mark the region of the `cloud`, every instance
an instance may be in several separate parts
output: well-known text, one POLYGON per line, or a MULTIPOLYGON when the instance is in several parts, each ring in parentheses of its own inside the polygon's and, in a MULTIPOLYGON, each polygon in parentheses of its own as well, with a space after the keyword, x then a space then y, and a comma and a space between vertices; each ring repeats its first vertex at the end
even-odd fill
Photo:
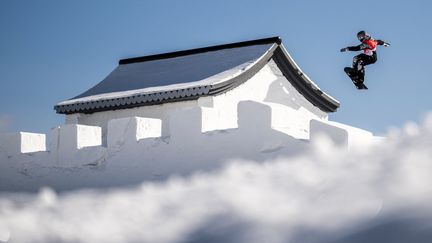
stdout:
POLYGON ((209 173, 198 173, 186 178, 172 178, 164 183, 145 183, 140 186, 111 190, 84 190, 59 194, 47 188, 36 194, 9 193, 0 195, 0 241, 7 238, 17 242, 169 242, 325 242, 329 243, 354 242, 426 242, 432 238, 432 212, 430 204, 432 196, 432 115, 421 125, 409 124, 399 130, 393 129, 385 143, 367 151, 344 151, 325 140, 315 144, 315 149, 297 158, 281 158, 263 163, 236 160, 220 171, 209 173))
POLYGON ((9 115, 0 115, 0 132, 3 132, 8 131, 12 123, 12 117, 9 115))

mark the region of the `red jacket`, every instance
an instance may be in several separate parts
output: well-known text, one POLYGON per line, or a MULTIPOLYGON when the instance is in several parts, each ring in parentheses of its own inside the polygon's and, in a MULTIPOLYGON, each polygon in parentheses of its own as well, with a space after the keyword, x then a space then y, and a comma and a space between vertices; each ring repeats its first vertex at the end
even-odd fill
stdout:
POLYGON ((385 42, 381 40, 375 40, 372 38, 371 38, 367 40, 363 40, 361 45, 355 46, 351 46, 346 48, 350 51, 356 51, 363 50, 364 54, 371 56, 376 52, 376 47, 379 45, 384 45, 385 42))
POLYGON ((376 48, 379 42, 375 40, 372 38, 368 39, 370 40, 364 40, 361 45, 360 49, 363 50, 364 54, 369 55, 369 56, 373 55, 373 52, 376 51, 376 48))

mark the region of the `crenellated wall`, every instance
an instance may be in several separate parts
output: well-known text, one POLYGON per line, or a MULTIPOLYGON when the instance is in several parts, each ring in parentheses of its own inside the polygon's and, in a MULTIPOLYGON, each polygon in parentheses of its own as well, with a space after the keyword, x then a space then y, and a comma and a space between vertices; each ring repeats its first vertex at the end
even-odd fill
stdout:
MULTIPOLYGON (((271 105, 252 101, 240 101, 237 106, 235 115, 237 127, 207 131, 208 114, 216 112, 208 107, 193 107, 172 112, 167 119, 167 133, 163 133, 164 127, 161 119, 138 117, 119 118, 110 120, 104 135, 101 127, 76 124, 67 124, 54 128, 48 136, 48 146, 45 146, 45 135, 41 134, 21 133, 0 135, 0 170, 9 171, 0 180, 0 191, 13 188, 17 190, 35 190, 41 186, 47 185, 61 190, 84 187, 132 184, 145 180, 158 180, 174 174, 186 174, 196 171, 216 168, 233 159, 251 159, 264 161, 274 156, 294 156, 309 148, 309 139, 298 139, 277 126, 280 112, 271 105), (103 135, 107 140, 106 146, 101 143, 103 135)), ((375 140, 372 134, 356 128, 320 119, 316 119, 307 124, 308 138, 317 139, 323 134, 330 138, 334 143, 346 147, 358 144, 372 144, 375 140)))
MULTIPOLYGON (((52 159, 60 164, 67 165, 69 160, 84 151, 99 150, 107 150, 121 146, 129 146, 144 140, 152 141, 165 140, 177 148, 193 146, 196 150, 207 146, 205 136, 212 136, 237 131, 236 141, 240 143, 249 143, 252 137, 258 138, 271 137, 272 132, 285 136, 295 138, 288 132, 284 132, 281 112, 279 107, 251 101, 240 101, 236 110, 236 127, 208 131, 208 124, 212 117, 207 114, 216 113, 214 109, 206 107, 193 107, 172 112, 167 119, 169 127, 165 128, 169 132, 163 133, 163 124, 161 119, 138 117, 132 117, 113 119, 108 122, 106 134, 102 134, 102 127, 77 124, 67 124, 53 128, 48 136, 48 145, 46 147, 45 134, 27 133, 23 132, 4 134, 0 134, 0 147, 2 151, 10 156, 27 153, 50 152, 52 159), (104 135, 107 139, 107 145, 102 145, 102 139, 104 135)), ((313 139, 320 134, 325 134, 337 144, 345 146, 356 146, 374 138, 373 134, 367 131, 331 121, 316 119, 312 119, 307 125, 308 138, 313 139)))

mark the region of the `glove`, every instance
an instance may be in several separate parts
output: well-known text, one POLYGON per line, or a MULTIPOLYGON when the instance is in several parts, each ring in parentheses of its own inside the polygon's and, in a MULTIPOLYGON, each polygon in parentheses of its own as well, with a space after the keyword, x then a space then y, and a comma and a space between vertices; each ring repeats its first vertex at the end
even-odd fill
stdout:
POLYGON ((389 47, 391 45, 388 43, 384 42, 383 46, 385 47, 389 47))
POLYGON ((340 49, 340 52, 345 52, 349 49, 347 48, 344 48, 340 49))

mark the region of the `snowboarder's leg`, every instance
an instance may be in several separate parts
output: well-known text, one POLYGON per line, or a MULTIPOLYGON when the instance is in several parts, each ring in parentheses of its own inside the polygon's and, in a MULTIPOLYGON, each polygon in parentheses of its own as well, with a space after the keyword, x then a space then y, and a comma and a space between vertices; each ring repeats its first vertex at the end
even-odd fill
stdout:
POLYGON ((358 71, 358 81, 359 83, 363 83, 364 81, 365 73, 364 69, 364 65, 362 68, 362 70, 358 71))
POLYGON ((365 58, 366 60, 365 56, 367 57, 366 55, 362 54, 358 55, 353 57, 353 61, 352 66, 354 70, 358 71, 363 70, 364 66, 365 58))
POLYGON ((354 57, 353 58, 353 69, 357 71, 358 78, 358 82, 363 83, 364 81, 365 71, 364 66, 374 63, 372 56, 369 56, 364 54, 360 54, 354 57))

